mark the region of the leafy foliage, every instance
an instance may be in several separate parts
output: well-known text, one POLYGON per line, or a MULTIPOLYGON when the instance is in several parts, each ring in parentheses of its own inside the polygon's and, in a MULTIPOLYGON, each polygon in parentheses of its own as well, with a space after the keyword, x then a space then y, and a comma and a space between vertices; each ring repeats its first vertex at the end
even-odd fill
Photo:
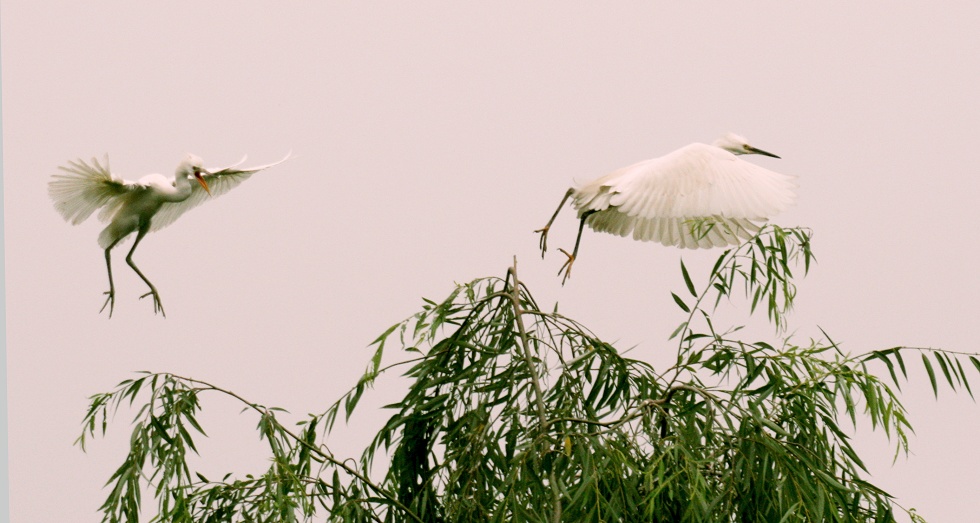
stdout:
POLYGON ((652 521, 892 521, 901 507, 871 482, 844 429, 865 416, 895 444, 896 455, 907 451, 907 413, 891 387, 867 367, 879 362, 896 387, 907 377, 903 353, 920 352, 934 391, 938 393, 937 367, 951 389, 970 388, 962 358, 980 371, 977 357, 936 350, 899 347, 856 356, 845 355, 829 337, 804 344, 736 340, 737 327, 719 331, 710 318, 715 308, 744 294, 754 310, 762 306, 780 333, 796 294, 792 270, 808 270, 813 260, 809 231, 768 226, 754 239, 719 256, 701 291, 682 262, 683 292, 671 294, 685 318, 670 338, 676 341, 677 361, 665 370, 626 357, 573 319, 541 310, 512 267, 504 278, 482 278, 456 288, 444 301, 426 301, 422 311, 381 334, 367 369, 352 389, 323 413, 311 415, 291 430, 279 421, 277 410, 258 405, 214 385, 169 374, 149 374, 121 383, 114 391, 93 396, 79 444, 107 428, 107 415, 123 404, 140 401, 127 458, 109 481, 110 493, 102 508, 106 522, 137 521, 143 488, 150 487, 158 505, 154 522, 308 521, 326 514, 335 521, 652 521), (195 419, 201 393, 232 395, 257 416, 259 436, 268 443, 272 464, 264 475, 213 481, 189 469, 186 450, 195 451, 193 436, 205 434, 195 419), (412 382, 402 400, 387 407, 394 413, 357 460, 335 458, 323 442, 339 415, 350 417, 363 395, 384 372, 399 367, 412 382), (374 482, 368 474, 377 459, 386 464, 384 477, 374 482), (381 366, 394 345, 398 364, 381 366))

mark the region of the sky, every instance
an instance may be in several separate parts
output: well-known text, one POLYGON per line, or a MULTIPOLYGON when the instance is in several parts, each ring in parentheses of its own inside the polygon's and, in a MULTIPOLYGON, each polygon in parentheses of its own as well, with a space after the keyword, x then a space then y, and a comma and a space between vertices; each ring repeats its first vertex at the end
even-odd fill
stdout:
MULTIPOLYGON (((133 412, 119 411, 105 440, 94 440, 84 454, 74 445, 89 398, 142 370, 168 371, 210 381, 265 405, 284 407, 297 416, 323 410, 361 376, 377 334, 421 308, 422 298, 441 299, 459 282, 504 273, 516 255, 519 273, 546 310, 557 301, 562 312, 653 364, 670 362, 668 336, 681 319, 669 291, 684 289, 678 268, 682 256, 694 278, 707 273, 717 251, 684 251, 587 231, 573 276, 564 287, 555 275, 564 258, 555 249, 541 260, 533 230, 543 226, 570 184, 734 130, 783 159, 751 158, 762 166, 799 177, 799 202, 773 222, 812 228, 817 263, 800 285, 789 331, 802 340, 824 330, 852 354, 903 345, 973 352, 980 280, 976 274, 980 68, 980 6, 971 2, 823 2, 809 6, 776 2, 705 3, 631 2, 600 4, 556 2, 170 2, 163 4, 8 1, 0 3, 10 494, 11 521, 98 521, 106 480, 124 457, 133 412), (154 315, 143 284, 114 250, 117 295, 114 316, 99 314, 107 284, 97 219, 71 227, 53 208, 46 192, 51 175, 69 160, 109 154, 113 172, 130 180, 155 171, 169 176, 186 153, 199 154, 210 167, 232 163, 246 153, 255 165, 277 160, 291 149, 297 157, 258 175, 145 239, 133 258, 159 289, 168 317, 154 315)), ((915 429, 910 456, 893 462, 893 441, 863 425, 854 436, 877 484, 933 522, 957 521, 974 512, 980 473, 980 407, 966 395, 941 390, 937 402, 919 365, 901 394, 915 429)), ((203 471, 262 471, 254 422, 229 401, 212 400, 201 419, 212 438, 201 442, 203 471)), ((404 381, 380 381, 365 409, 329 439, 334 452, 354 455, 388 414, 372 408, 399 397, 404 381)), ((550 245, 571 248, 578 223, 566 209, 552 230, 550 245)), ((763 319, 735 317, 771 335, 763 319)))

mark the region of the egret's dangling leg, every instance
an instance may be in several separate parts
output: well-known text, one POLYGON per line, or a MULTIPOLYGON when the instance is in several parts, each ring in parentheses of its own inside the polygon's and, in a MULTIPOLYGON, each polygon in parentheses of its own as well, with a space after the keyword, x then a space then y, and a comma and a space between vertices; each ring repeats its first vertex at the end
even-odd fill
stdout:
POLYGON ((563 264, 558 273, 560 276, 563 270, 565 274, 562 280, 562 286, 570 275, 572 265, 576 258, 579 247, 582 234, 587 218, 598 211, 594 210, 590 210, 583 213, 580 220, 580 224, 573 252, 570 254, 563 249, 559 248, 559 250, 568 257, 567 261, 563 264))
POLYGON ((111 250, 121 241, 139 227, 139 223, 138 219, 119 220, 111 223, 100 233, 99 240, 100 245, 105 246, 105 255, 110 289, 104 293, 107 297, 106 301, 99 312, 101 313, 107 305, 110 309, 109 316, 111 318, 114 306, 114 285, 111 266, 111 250))
POLYGON ((111 246, 105 249, 105 253, 110 289, 103 294, 108 295, 107 299, 100 311, 100 314, 108 305, 110 309, 109 315, 110 319, 112 314, 114 305, 114 288, 111 267, 110 249, 115 245, 115 241, 111 246))
POLYGON ((539 242, 539 247, 542 253, 542 258, 544 258, 547 246, 546 245, 546 240, 549 229, 557 217, 568 198, 574 193, 574 189, 570 188, 565 194, 553 216, 543 228, 533 231, 536 233, 540 233, 541 235, 539 242))
POLYGON ((139 297, 141 299, 152 294, 154 303, 154 313, 160 312, 164 317, 166 316, 158 293, 154 286, 142 272, 138 268, 132 260, 132 255, 142 238, 148 233, 150 225, 149 221, 141 223, 133 246, 126 258, 127 263, 143 280, 149 287, 151 291, 139 297))

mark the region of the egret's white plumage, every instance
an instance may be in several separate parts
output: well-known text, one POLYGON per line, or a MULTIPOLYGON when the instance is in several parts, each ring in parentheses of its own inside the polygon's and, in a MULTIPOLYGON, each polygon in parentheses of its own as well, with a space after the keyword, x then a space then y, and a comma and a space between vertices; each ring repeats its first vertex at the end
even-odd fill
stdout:
POLYGON ((148 232, 155 231, 172 223, 186 211, 201 204, 211 196, 218 196, 235 187, 254 173, 285 161, 290 155, 275 163, 247 168, 239 168, 246 158, 231 166, 211 171, 204 169, 200 158, 190 154, 178 165, 173 178, 157 174, 149 174, 134 182, 121 179, 110 172, 107 156, 101 163, 94 157, 89 164, 80 159, 58 168, 65 174, 55 174, 49 185, 49 193, 58 212, 69 222, 76 225, 83 222, 99 209, 98 219, 109 224, 99 235, 99 245, 104 249, 110 286, 103 309, 108 305, 110 317, 114 306, 114 292, 110 256, 110 250, 131 233, 137 232, 136 240, 125 260, 150 288, 150 292, 141 297, 153 295, 154 310, 164 313, 158 292, 132 261, 132 255, 140 241, 148 232), (193 177, 198 183, 190 183, 193 177))
POLYGON ((544 255, 548 230, 566 200, 570 197, 580 220, 579 234, 572 254, 565 253, 569 259, 562 268, 567 278, 578 250, 583 226, 587 224, 595 230, 623 236, 632 235, 634 239, 693 249, 736 245, 753 236, 767 219, 790 206, 796 199, 793 177, 774 172, 737 157, 746 154, 761 154, 778 158, 772 154, 753 147, 742 137, 729 132, 711 145, 694 143, 661 157, 639 162, 568 190, 558 210, 545 227, 535 232, 541 233, 540 247, 544 255))

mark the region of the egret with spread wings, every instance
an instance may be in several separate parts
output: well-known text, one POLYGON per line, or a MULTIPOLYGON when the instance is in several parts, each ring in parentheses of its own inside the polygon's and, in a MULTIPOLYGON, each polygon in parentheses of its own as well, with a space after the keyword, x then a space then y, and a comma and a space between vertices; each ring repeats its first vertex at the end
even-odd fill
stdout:
POLYGON ((540 233, 539 246, 544 257, 549 229, 569 197, 580 219, 577 239, 572 253, 559 248, 568 258, 558 273, 565 272, 563 283, 568 277, 577 255, 583 229, 586 224, 597 231, 626 236, 631 233, 635 240, 660 242, 665 245, 693 249, 737 245, 757 233, 764 222, 793 203, 796 197, 793 177, 774 172, 741 159, 739 155, 756 154, 779 158, 775 155, 751 146, 743 137, 729 133, 710 145, 694 143, 663 156, 634 164, 568 190, 558 208, 545 227, 534 232, 540 233))
POLYGON ((154 311, 165 315, 158 291, 132 260, 133 252, 147 233, 158 230, 172 223, 185 212, 212 197, 218 196, 234 188, 254 173, 285 161, 290 155, 275 163, 247 168, 238 167, 245 159, 232 166, 213 171, 205 170, 200 157, 190 154, 178 165, 173 179, 159 174, 149 174, 134 182, 121 179, 111 173, 107 156, 102 163, 93 158, 89 164, 81 159, 59 168, 64 174, 55 174, 49 185, 49 193, 58 212, 73 225, 80 224, 100 208, 99 219, 110 224, 99 234, 98 243, 104 249, 110 287, 101 312, 108 306, 110 318, 113 312, 115 291, 112 276, 110 250, 130 234, 136 232, 135 241, 126 258, 126 262, 149 287, 150 291, 140 297, 153 296, 154 311))

